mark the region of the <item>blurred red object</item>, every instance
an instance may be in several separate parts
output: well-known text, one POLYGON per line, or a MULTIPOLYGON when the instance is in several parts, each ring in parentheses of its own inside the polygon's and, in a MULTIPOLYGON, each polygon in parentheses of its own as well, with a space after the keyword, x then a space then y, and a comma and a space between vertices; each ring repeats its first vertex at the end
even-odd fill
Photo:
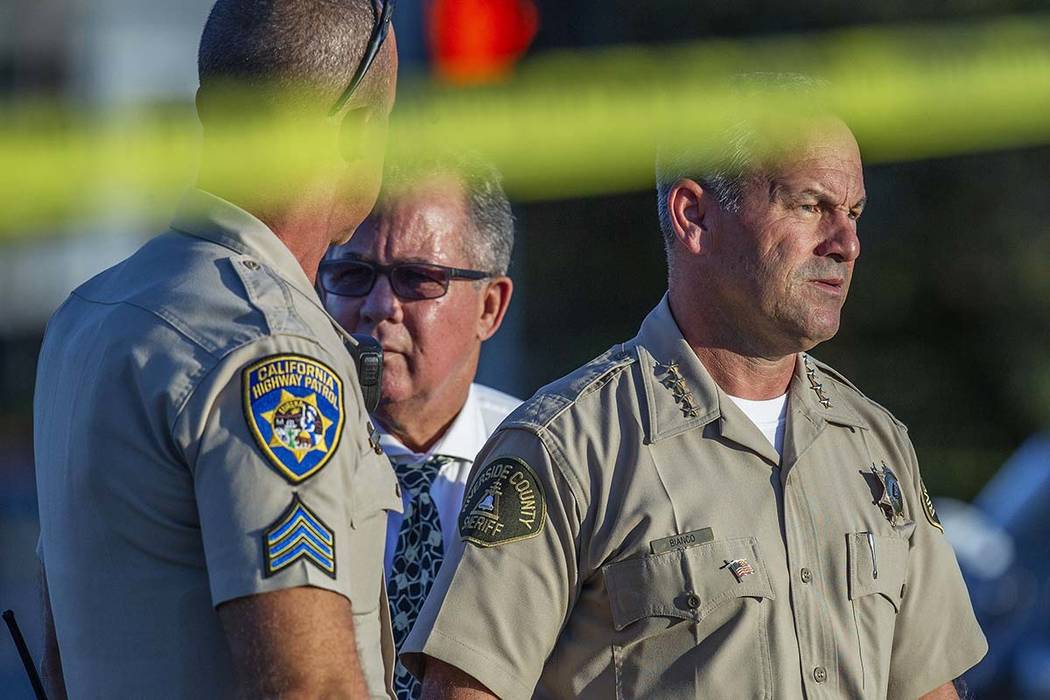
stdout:
POLYGON ((476 84, 497 80, 509 73, 515 63, 523 54, 535 36, 539 22, 538 9, 531 0, 430 0, 427 6, 427 19, 430 48, 435 70, 440 78, 458 84, 476 84))

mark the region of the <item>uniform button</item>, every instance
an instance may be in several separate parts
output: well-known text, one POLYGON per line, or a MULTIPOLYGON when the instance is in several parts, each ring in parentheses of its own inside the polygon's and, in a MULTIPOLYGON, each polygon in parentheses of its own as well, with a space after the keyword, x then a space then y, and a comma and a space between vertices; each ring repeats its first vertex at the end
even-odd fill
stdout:
POLYGON ((807 568, 802 568, 800 572, 800 578, 803 583, 810 583, 812 580, 812 575, 811 571, 807 568))
POLYGON ((827 671, 823 666, 819 666, 813 669, 813 674, 814 680, 818 683, 824 683, 827 679, 827 671))
POLYGON ((248 269, 254 271, 260 269, 260 265, 255 261, 250 259, 243 261, 243 265, 248 269))
POLYGON ((700 597, 696 594, 691 592, 687 595, 686 602, 687 606, 691 609, 695 610, 699 608, 701 604, 700 597))

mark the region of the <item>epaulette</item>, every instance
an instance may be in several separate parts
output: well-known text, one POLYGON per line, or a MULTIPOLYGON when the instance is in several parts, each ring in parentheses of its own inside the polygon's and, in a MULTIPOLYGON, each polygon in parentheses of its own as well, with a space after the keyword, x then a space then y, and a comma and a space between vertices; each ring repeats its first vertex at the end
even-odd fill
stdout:
POLYGON ((534 396, 526 401, 511 414, 504 423, 504 427, 526 427, 536 430, 543 429, 582 397, 600 389, 617 374, 637 360, 636 354, 630 352, 625 344, 619 344, 589 362, 570 374, 538 390, 534 396))
POLYGON ((824 375, 851 390, 866 402, 875 407, 885 414, 899 427, 905 431, 908 430, 907 426, 893 415, 891 411, 884 406, 873 400, 866 395, 854 384, 837 370, 807 353, 807 357, 811 360, 824 375))
POLYGON ((266 265, 247 255, 236 255, 229 258, 231 264, 244 286, 249 302, 264 316, 270 334, 285 334, 298 335, 310 338, 314 335, 310 327, 297 311, 292 289, 288 283, 266 265))

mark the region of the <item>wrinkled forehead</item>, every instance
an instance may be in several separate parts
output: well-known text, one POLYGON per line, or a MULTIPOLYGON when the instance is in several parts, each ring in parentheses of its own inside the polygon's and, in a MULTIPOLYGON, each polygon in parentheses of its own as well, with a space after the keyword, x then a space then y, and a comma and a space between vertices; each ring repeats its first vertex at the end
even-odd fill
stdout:
POLYGON ((348 242, 331 250, 327 259, 363 258, 380 262, 413 261, 458 264, 463 254, 470 249, 472 231, 464 187, 457 179, 442 175, 426 177, 412 182, 401 183, 387 188, 371 214, 358 228, 348 242))
POLYGON ((766 134, 765 143, 760 145, 757 161, 759 171, 773 172, 789 169, 800 163, 818 160, 833 162, 860 172, 863 168, 859 146, 853 134, 846 124, 836 117, 827 116, 790 125, 766 134))
POLYGON ((768 141, 758 155, 751 176, 760 183, 795 183, 801 186, 821 184, 845 197, 858 199, 864 197, 863 164, 857 141, 845 123, 833 116, 817 120, 813 120, 779 132, 776 139, 768 141))

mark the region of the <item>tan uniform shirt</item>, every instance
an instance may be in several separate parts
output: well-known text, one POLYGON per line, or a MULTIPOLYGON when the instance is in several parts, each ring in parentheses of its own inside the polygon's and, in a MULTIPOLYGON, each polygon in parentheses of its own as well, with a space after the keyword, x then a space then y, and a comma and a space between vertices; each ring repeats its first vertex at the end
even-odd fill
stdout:
POLYGON ((189 192, 170 230, 75 291, 50 320, 40 357, 35 402, 35 444, 42 550, 67 686, 73 698, 225 698, 234 695, 232 659, 215 607, 234 598, 305 585, 336 591, 351 599, 361 662, 372 697, 388 697, 393 647, 381 574, 386 511, 402 509, 396 481, 387 461, 373 449, 353 361, 295 257, 265 225, 246 212, 202 191, 189 192))
POLYGON ((538 393, 506 421, 476 460, 460 520, 461 544, 450 553, 401 656, 408 667, 418 671, 421 652, 461 668, 503 698, 914 698, 962 674, 987 651, 955 559, 925 495, 913 450, 903 426, 832 371, 801 355, 790 388, 783 457, 716 385, 683 338, 665 300, 646 318, 638 336, 538 393))

